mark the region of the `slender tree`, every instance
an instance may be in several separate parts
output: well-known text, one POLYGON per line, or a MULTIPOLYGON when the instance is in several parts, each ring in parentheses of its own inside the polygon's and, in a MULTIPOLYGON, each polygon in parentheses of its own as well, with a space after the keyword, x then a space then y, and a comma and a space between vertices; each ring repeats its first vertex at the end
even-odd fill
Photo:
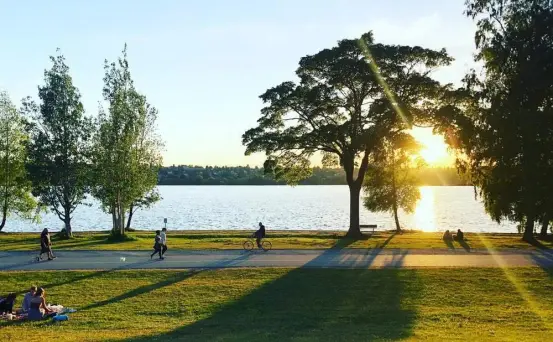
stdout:
POLYGON ((430 73, 438 67, 449 64, 452 60, 445 51, 435 51, 418 47, 376 44, 370 31, 358 39, 340 41, 337 46, 301 59, 296 73, 300 82, 285 82, 266 91, 261 97, 266 106, 261 111, 258 126, 245 132, 243 139, 247 154, 262 152, 266 153, 265 171, 294 184, 310 175, 310 158, 321 152, 325 166, 340 166, 344 169, 350 192, 350 211, 349 236, 360 236, 359 217, 360 192, 371 154, 388 132, 410 127, 414 118, 424 113, 433 103, 434 98, 441 88, 440 84, 430 77, 430 73))
POLYGON ((418 155, 421 147, 412 136, 406 133, 398 133, 382 140, 381 145, 371 156, 372 162, 368 168, 364 184, 365 197, 364 204, 368 210, 379 212, 391 212, 394 218, 397 232, 401 232, 401 227, 398 214, 400 208, 409 214, 413 212, 420 197, 418 183, 417 170, 425 164, 418 155))
POLYGON ((44 73, 44 86, 38 87, 38 94, 40 101, 40 105, 35 104, 30 98, 24 99, 24 110, 29 116, 31 120, 29 127, 30 141, 28 152, 29 163, 28 168, 33 185, 33 194, 38 198, 40 203, 55 213, 64 224, 67 237, 72 237, 71 221, 73 212, 85 200, 88 189, 90 139, 93 128, 92 120, 84 115, 84 109, 80 99, 79 91, 74 85, 63 55, 50 58, 53 66, 44 73))
POLYGON ((125 234, 125 217, 127 210, 154 189, 157 183, 157 175, 162 163, 161 151, 163 144, 157 134, 156 121, 158 113, 135 88, 130 74, 125 46, 122 57, 115 63, 105 63, 105 85, 103 90, 104 98, 108 106, 108 111, 101 110, 98 119, 98 133, 96 137, 94 150, 95 178, 94 194, 102 203, 104 209, 112 215, 113 227, 113 234, 121 236, 125 234))
POLYGON ((23 118, 11 101, 6 92, 0 92, 0 211, 1 218, 0 225, 0 231, 4 228, 8 216, 13 213, 23 218, 28 219, 38 218, 37 213, 37 203, 31 194, 31 183, 28 179, 25 167, 26 153, 25 145, 28 139, 24 125, 23 118))

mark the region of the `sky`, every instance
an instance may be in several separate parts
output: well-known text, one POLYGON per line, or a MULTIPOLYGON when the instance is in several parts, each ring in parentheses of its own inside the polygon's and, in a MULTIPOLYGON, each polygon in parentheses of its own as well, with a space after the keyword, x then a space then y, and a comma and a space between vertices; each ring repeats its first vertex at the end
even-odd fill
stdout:
POLYGON ((259 96, 267 89, 284 81, 293 80, 300 58, 334 46, 339 39, 354 38, 372 30, 378 43, 416 45, 436 49, 445 48, 456 59, 452 65, 437 72, 434 77, 443 82, 458 83, 473 65, 474 39, 474 23, 463 15, 464 0, 298 0, 260 1, 252 0, 216 1, 160 0, 76 1, 0 0, 0 89, 7 91, 16 104, 25 96, 37 97, 37 86, 43 84, 43 71, 50 66, 48 57, 55 54, 58 47, 65 56, 74 82, 79 89, 88 115, 96 115, 102 96, 104 59, 115 60, 127 42, 131 72, 136 86, 159 111, 158 129, 165 141, 164 164, 221 165, 262 165, 263 155, 246 156, 240 139, 245 130, 255 126, 262 104, 259 96))

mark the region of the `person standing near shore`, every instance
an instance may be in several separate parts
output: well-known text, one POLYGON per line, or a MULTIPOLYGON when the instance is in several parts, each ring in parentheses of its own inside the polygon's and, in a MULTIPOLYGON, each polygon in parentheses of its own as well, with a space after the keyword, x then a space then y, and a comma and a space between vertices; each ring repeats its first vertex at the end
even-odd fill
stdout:
POLYGON ((167 239, 166 235, 167 229, 165 228, 163 228, 161 232, 161 244, 162 250, 161 254, 163 257, 168 248, 167 245, 167 239))

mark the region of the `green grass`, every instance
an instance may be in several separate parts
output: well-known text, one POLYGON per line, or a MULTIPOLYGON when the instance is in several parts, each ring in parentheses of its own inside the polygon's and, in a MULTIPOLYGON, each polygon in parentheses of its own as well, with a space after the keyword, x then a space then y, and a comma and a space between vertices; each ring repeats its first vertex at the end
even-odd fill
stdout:
MULTIPOLYGON (((267 236, 275 249, 321 249, 330 248, 338 244, 344 244, 351 248, 395 248, 422 249, 447 248, 441 237, 441 233, 431 233, 408 231, 402 234, 396 234, 390 231, 378 232, 371 236, 358 240, 343 239, 344 232, 327 232, 269 231, 267 236)), ((134 232, 129 234, 129 238, 122 242, 110 240, 108 233, 76 233, 75 238, 68 240, 60 240, 53 237, 53 249, 76 250, 148 250, 152 249, 154 232, 134 232)), ((169 232, 168 238, 171 249, 241 249, 243 241, 253 232, 249 231, 183 231, 179 232, 169 232)), ((475 234, 467 233, 466 237, 469 248, 483 249, 487 248, 506 249, 523 249, 536 248, 521 240, 520 234, 475 234)), ((0 237, 0 250, 38 250, 39 235, 26 233, 2 233, 0 237)), ((548 248, 553 247, 553 243, 549 241, 542 241, 543 245, 548 248)), ((454 248, 463 249, 456 242, 454 248)))
POLYGON ((553 320, 553 274, 538 268, 519 268, 505 271, 500 269, 338 270, 303 269, 237 269, 198 271, 180 271, 20 272, 0 273, 0 287, 4 292, 15 291, 22 292, 32 283, 47 288, 47 300, 78 309, 67 322, 55 324, 47 322, 0 323, 0 341, 175 341, 368 341, 372 340, 545 341, 553 340, 551 329, 553 320))

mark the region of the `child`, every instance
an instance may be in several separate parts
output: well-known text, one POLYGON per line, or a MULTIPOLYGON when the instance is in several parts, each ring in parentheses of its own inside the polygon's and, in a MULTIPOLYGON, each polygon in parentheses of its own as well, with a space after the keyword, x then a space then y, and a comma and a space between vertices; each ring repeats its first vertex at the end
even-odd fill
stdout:
POLYGON ((156 233, 154 244, 153 249, 154 247, 154 251, 151 255, 151 260, 155 254, 158 253, 159 255, 159 259, 162 260, 165 258, 162 255, 162 246, 161 241, 160 230, 157 230, 156 233))

